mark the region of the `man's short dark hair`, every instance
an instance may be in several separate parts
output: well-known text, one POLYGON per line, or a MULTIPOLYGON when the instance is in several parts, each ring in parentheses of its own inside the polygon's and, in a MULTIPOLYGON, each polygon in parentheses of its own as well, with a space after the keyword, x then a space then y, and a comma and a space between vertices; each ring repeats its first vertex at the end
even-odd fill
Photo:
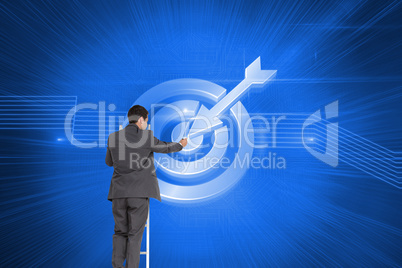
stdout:
POLYGON ((127 114, 129 121, 129 123, 136 123, 141 116, 146 120, 148 116, 148 112, 143 106, 139 105, 133 105, 129 110, 127 114))

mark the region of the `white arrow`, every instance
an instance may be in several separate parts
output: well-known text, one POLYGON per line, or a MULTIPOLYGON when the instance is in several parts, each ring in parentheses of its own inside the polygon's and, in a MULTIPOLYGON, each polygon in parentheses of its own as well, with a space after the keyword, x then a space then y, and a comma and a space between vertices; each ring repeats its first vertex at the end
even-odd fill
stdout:
POLYGON ((210 110, 208 110, 203 104, 200 108, 194 120, 188 135, 189 138, 194 138, 208 132, 210 132, 222 126, 223 122, 217 117, 224 113, 242 97, 252 85, 264 85, 274 78, 276 74, 277 70, 261 70, 260 57, 258 57, 255 61, 248 66, 245 71, 245 79, 243 80, 229 93, 210 110))

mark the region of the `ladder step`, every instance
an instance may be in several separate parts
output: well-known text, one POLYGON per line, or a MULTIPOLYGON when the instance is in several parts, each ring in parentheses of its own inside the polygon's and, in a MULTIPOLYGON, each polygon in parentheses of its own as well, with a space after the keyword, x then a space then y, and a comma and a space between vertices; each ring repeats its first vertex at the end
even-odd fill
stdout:
POLYGON ((142 251, 141 250, 140 255, 146 255, 147 253, 148 252, 142 251))

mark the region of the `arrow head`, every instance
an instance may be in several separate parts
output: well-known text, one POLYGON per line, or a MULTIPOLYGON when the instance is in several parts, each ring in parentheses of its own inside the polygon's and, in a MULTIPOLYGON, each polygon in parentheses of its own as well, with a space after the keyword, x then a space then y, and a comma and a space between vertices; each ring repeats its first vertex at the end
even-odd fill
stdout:
POLYGON ((261 70, 260 56, 255 61, 248 66, 245 71, 245 79, 250 81, 254 84, 260 84, 264 85, 265 84, 270 80, 272 80, 275 76, 277 71, 275 70, 261 70))
POLYGON ((221 100, 209 111, 204 105, 202 105, 195 118, 189 132, 188 137, 190 138, 194 138, 205 133, 212 131, 219 127, 223 125, 223 123, 218 117, 240 98, 252 85, 262 86, 268 83, 268 81, 272 80, 276 74, 276 70, 261 70, 260 56, 255 61, 248 66, 245 71, 245 79, 221 100))
POLYGON ((188 135, 189 138, 194 138, 203 134, 211 131, 223 125, 223 122, 215 115, 211 114, 210 110, 209 110, 203 105, 202 104, 196 116, 194 119, 188 135))

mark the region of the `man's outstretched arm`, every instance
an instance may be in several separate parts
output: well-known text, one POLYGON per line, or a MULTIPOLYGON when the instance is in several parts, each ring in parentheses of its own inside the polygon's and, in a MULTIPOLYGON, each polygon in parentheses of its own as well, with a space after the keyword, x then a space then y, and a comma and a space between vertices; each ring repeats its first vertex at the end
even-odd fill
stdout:
POLYGON ((181 151, 183 149, 183 145, 179 142, 165 142, 160 140, 153 136, 153 131, 150 131, 151 140, 151 144, 150 147, 151 151, 159 153, 169 153, 181 151))

